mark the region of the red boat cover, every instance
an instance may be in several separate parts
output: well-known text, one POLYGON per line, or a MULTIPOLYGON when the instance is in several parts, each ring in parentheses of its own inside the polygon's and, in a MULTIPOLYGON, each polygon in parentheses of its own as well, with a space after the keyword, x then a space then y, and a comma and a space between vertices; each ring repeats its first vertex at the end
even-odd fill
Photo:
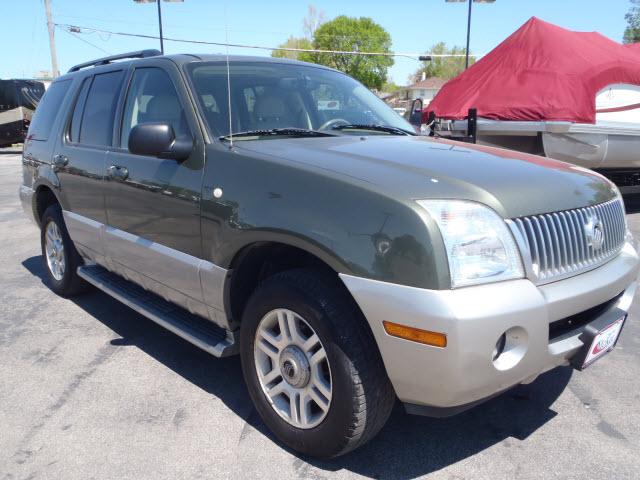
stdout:
POLYGON ((429 111, 434 111, 437 117, 452 119, 464 119, 468 114, 468 108, 476 108, 479 117, 497 120, 515 120, 528 121, 545 120, 595 123, 595 98, 598 91, 611 84, 624 83, 640 85, 640 48, 624 46, 596 32, 573 32, 533 17, 498 46, 464 72, 447 83, 424 110, 423 120, 426 124, 429 111))

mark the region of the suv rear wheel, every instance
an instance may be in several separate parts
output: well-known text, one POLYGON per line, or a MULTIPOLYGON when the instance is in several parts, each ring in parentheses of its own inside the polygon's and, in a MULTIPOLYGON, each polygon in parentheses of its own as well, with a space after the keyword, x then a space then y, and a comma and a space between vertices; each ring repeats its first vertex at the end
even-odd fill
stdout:
POLYGON ((346 453, 371 439, 385 423, 395 402, 395 394, 388 378, 372 335, 359 309, 343 290, 336 287, 332 281, 312 271, 300 269, 283 272, 267 279, 252 295, 243 313, 240 344, 243 372, 250 394, 258 412, 267 425, 281 441, 294 450, 317 457, 332 457, 346 453))
POLYGON ((61 208, 57 203, 46 208, 41 220, 41 246, 44 266, 51 289, 57 294, 68 297, 86 291, 88 284, 78 276, 76 270, 82 264, 82 260, 75 248, 68 234, 63 218, 61 208))

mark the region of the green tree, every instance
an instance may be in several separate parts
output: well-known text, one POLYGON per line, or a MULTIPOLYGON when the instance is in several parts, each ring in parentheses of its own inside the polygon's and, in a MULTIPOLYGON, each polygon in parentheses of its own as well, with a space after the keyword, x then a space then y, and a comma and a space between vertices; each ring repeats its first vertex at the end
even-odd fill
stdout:
MULTIPOLYGON (((271 56, 274 57, 305 61, 312 61, 311 56, 309 52, 300 52, 288 50, 273 50, 271 56)), ((298 37, 290 36, 287 41, 277 46, 281 48, 310 49, 314 48, 313 47, 311 40, 303 37, 298 37)))
MULTIPOLYGON (((390 52, 391 38, 388 32, 382 27, 369 18, 364 17, 356 18, 344 16, 340 16, 319 26, 314 32, 313 45, 314 49, 322 50, 376 52, 390 52)), ((310 55, 313 62, 332 67, 342 71, 355 78, 370 88, 381 89, 387 79, 387 72, 394 62, 393 57, 380 55, 361 55, 315 52, 310 55)))
POLYGON ((640 0, 631 0, 632 6, 624 17, 627 22, 627 26, 624 32, 623 41, 624 44, 640 42, 640 0))
POLYGON ((391 80, 387 80, 383 85, 381 89, 382 92, 391 93, 395 92, 403 88, 404 87, 402 87, 391 80))
MULTIPOLYGON (((461 55, 463 56, 441 57, 432 56, 432 60, 423 63, 421 67, 410 77, 410 82, 420 81, 423 71, 427 77, 439 77, 448 80, 460 74, 465 68, 465 56, 466 48, 454 46, 449 49, 444 42, 439 42, 432 46, 428 53, 442 55, 461 55)), ((470 56, 469 61, 470 66, 475 62, 474 58, 470 56)))

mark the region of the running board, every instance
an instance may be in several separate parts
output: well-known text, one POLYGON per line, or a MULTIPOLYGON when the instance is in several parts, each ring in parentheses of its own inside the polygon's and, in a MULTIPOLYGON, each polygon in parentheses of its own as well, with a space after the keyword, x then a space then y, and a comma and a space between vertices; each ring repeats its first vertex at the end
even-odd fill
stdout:
POLYGON ((97 265, 80 266, 77 271, 78 275, 91 284, 148 318, 196 346, 217 357, 224 357, 237 353, 237 344, 232 333, 197 315, 193 314, 153 293, 146 290, 134 283, 97 265))

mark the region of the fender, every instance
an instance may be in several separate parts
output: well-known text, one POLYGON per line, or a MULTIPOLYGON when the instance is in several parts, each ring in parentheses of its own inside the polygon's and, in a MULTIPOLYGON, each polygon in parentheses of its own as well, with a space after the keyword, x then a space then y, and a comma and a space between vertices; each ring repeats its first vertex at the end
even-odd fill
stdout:
MULTIPOLYGON (((33 172, 33 180, 30 187, 26 181, 22 188, 26 188, 31 189, 31 199, 26 201, 31 203, 31 212, 35 222, 39 227, 39 219, 37 202, 38 198, 38 193, 44 188, 50 190, 59 204, 64 208, 62 201, 62 197, 60 193, 60 182, 51 165, 46 163, 31 163, 31 166, 35 168, 33 172)), ((24 161, 25 166, 29 164, 24 161)), ((27 176, 25 170, 25 177, 27 176)))

